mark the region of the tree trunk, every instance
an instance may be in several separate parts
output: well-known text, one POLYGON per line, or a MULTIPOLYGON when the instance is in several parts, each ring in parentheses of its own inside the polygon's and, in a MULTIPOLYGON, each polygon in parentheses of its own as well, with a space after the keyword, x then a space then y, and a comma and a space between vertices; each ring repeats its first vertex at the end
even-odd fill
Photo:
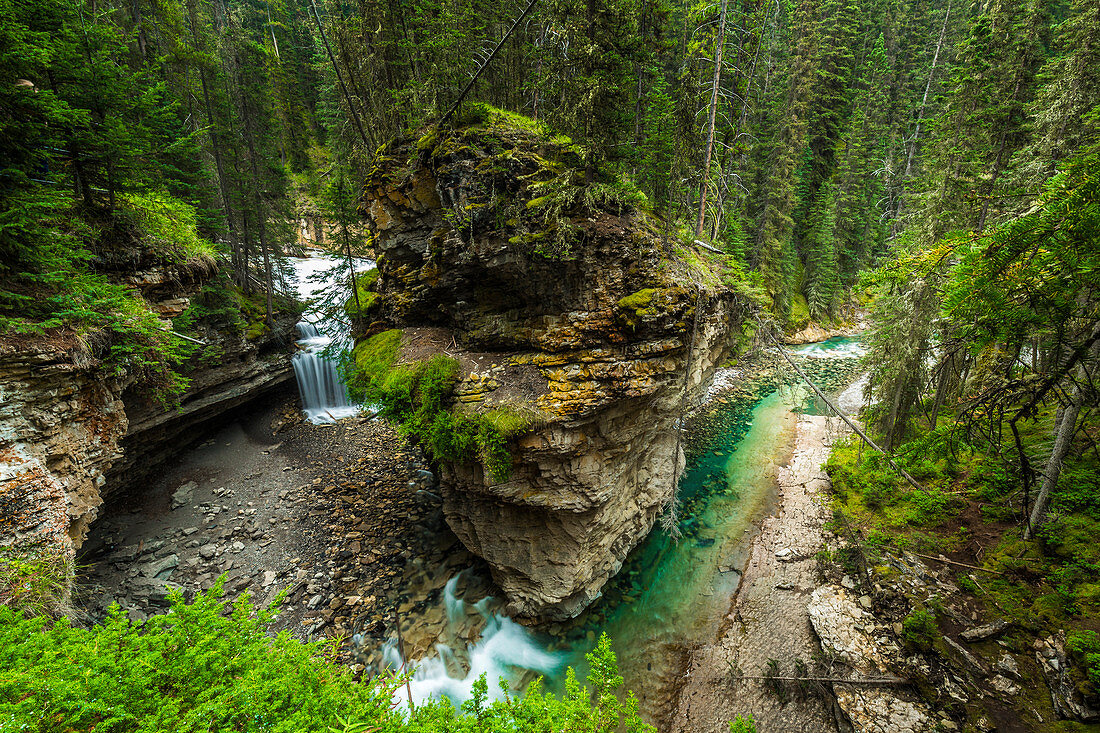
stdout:
POLYGON ((700 188, 699 207, 695 230, 696 239, 702 235, 706 209, 707 187, 715 137, 715 125, 717 105, 721 75, 727 12, 727 0, 721 0, 718 34, 715 47, 714 62, 714 69, 710 102, 708 114, 707 137, 705 147, 700 188))
POLYGON ((365 150, 369 151, 371 148, 357 112, 346 87, 338 65, 332 51, 318 13, 315 0, 310 0, 313 13, 323 44, 338 81, 350 114, 363 142, 365 150))
MULTIPOLYGON (((247 273, 241 262, 242 255, 229 198, 216 123, 213 113, 205 65, 200 65, 199 72, 215 165, 219 193, 222 203, 222 208, 230 241, 235 279, 239 285, 247 278, 247 273)), ((197 9, 195 0, 191 0, 188 5, 191 32, 197 48, 205 48, 197 32, 197 9)))
MULTIPOLYGON (((932 83, 945 36, 951 9, 950 2, 948 2, 942 27, 937 43, 918 114, 916 127, 908 149, 906 165, 902 175, 902 185, 911 177, 917 144, 920 136, 923 119, 932 83)), ((899 193, 898 203, 894 218, 895 226, 895 234, 897 234, 896 226, 900 219, 904 206, 904 195, 899 193)))
POLYGON ((1025 534, 1026 539, 1032 538, 1036 529, 1045 521, 1052 493, 1057 483, 1065 460, 1076 432, 1077 422, 1083 398, 1079 382, 1089 379, 1088 363, 1096 357, 1100 341, 1096 341, 1090 348, 1088 355, 1078 366, 1077 374, 1078 380, 1071 392, 1069 402, 1056 417, 1055 435, 1050 457, 1045 468, 1043 482, 1031 512, 1025 534))

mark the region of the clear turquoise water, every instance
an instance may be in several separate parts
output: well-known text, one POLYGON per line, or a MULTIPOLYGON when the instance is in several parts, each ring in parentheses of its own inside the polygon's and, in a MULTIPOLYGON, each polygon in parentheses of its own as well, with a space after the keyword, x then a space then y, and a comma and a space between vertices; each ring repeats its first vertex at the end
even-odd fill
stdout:
MULTIPOLYGON (((637 694, 646 718, 651 720, 665 704, 661 688, 673 685, 682 654, 696 644, 712 641, 736 589, 756 520, 762 516, 775 498, 777 468, 785 463, 792 446, 796 404, 804 411, 815 412, 817 406, 804 390, 776 390, 774 385, 763 385, 748 393, 721 396, 688 424, 685 448, 687 463, 679 485, 681 537, 675 541, 659 523, 628 558, 619 574, 606 586, 604 594, 563 638, 549 640, 552 648, 564 649, 569 664, 581 672, 587 667, 584 658, 601 632, 609 634, 627 687, 637 694)), ((860 347, 855 338, 841 338, 799 349, 805 371, 828 390, 840 389, 854 374, 860 347)), ((561 681, 550 679, 552 689, 561 681)))

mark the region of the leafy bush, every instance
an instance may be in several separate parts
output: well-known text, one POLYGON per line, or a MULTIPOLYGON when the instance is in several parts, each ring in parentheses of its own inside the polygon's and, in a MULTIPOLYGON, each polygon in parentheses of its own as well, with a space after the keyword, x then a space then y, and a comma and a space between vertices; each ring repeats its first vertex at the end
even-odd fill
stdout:
POLYGON ((63 620, 52 626, 0 607, 0 728, 35 733, 71 733, 82 731, 195 733, 213 731, 237 732, 368 731, 375 733, 464 731, 563 730, 637 733, 654 730, 639 719, 632 694, 621 703, 616 694, 623 683, 606 636, 588 656, 591 667, 586 686, 581 686, 570 669, 563 698, 543 693, 536 681, 523 693, 486 705, 488 685, 483 676, 472 699, 457 710, 446 700, 419 705, 411 715, 396 709, 394 693, 401 681, 384 675, 368 682, 355 681, 350 669, 336 662, 334 643, 301 643, 283 632, 273 637, 267 634, 275 609, 254 610, 246 596, 227 609, 219 584, 188 605, 176 594, 169 614, 153 616, 143 627, 133 626, 116 606, 104 624, 82 630, 63 620))
POLYGON ((1100 699, 1100 634, 1092 630, 1080 630, 1070 632, 1067 637, 1066 648, 1071 659, 1077 666, 1079 671, 1083 677, 1083 681, 1078 686, 1079 691, 1083 694, 1086 699, 1095 700, 1100 699))
POLYGON ((757 729, 753 716, 751 714, 746 716, 738 715, 735 720, 730 722, 730 733, 756 733, 757 729))

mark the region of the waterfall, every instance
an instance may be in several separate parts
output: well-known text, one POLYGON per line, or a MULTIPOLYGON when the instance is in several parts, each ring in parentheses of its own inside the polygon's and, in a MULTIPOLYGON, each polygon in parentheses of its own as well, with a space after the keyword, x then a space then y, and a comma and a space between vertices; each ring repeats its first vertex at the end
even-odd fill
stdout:
MULTIPOLYGON (((489 684, 490 700, 502 699, 503 694, 497 682, 502 676, 514 685, 530 674, 551 675, 559 672, 565 661, 565 654, 546 650, 531 631, 503 615, 487 610, 493 598, 487 597, 469 605, 456 595, 458 575, 446 582, 443 595, 447 626, 443 635, 451 644, 439 642, 434 645, 436 655, 410 664, 413 673, 407 690, 404 686, 392 693, 395 705, 405 707, 410 694, 416 706, 432 698, 448 698, 457 706, 471 697, 474 684, 483 673, 489 684), (472 643, 464 641, 469 633, 469 620, 465 611, 468 605, 477 609, 484 625, 477 640, 472 643)), ((398 671, 404 665, 395 637, 383 644, 382 653, 383 665, 398 671)))
MULTIPOLYGON (((349 340, 346 324, 333 320, 320 320, 312 306, 297 325, 299 351, 292 359, 292 365, 297 379, 303 410, 308 420, 313 424, 329 423, 358 413, 359 408, 349 400, 346 386, 339 372, 336 362, 322 354, 335 341, 341 345, 349 340)), ((307 302, 314 301, 322 293, 337 294, 348 291, 346 276, 342 278, 329 274, 341 260, 328 257, 312 257, 297 261, 294 266, 296 288, 299 299, 307 302)), ((360 273, 374 266, 372 262, 361 260, 356 263, 356 271, 360 273)))
POLYGON ((315 324, 303 320, 296 326, 301 337, 297 342, 301 350, 292 357, 292 363, 299 387, 303 410, 310 422, 317 424, 331 422, 357 413, 358 408, 350 403, 346 387, 335 363, 320 353, 333 341, 330 337, 319 334, 315 324))

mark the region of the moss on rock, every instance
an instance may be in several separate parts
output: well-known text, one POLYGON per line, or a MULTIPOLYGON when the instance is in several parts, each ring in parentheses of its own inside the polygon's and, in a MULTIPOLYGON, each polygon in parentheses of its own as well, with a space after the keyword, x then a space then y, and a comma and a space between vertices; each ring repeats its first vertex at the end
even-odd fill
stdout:
POLYGON ((381 300, 381 295, 371 289, 380 276, 378 268, 373 268, 355 277, 356 294, 346 300, 343 306, 345 312, 351 320, 364 319, 376 309, 381 300))
POLYGON ((532 415, 518 408, 499 406, 483 412, 465 410, 453 404, 453 391, 459 379, 459 361, 439 353, 426 360, 407 363, 399 363, 402 334, 401 329, 390 329, 362 341, 354 348, 348 383, 353 397, 362 401, 379 405, 384 415, 398 423, 400 431, 421 445, 438 460, 461 462, 480 462, 492 479, 500 483, 508 479, 513 461, 507 445, 509 439, 530 430, 535 421, 532 415))

